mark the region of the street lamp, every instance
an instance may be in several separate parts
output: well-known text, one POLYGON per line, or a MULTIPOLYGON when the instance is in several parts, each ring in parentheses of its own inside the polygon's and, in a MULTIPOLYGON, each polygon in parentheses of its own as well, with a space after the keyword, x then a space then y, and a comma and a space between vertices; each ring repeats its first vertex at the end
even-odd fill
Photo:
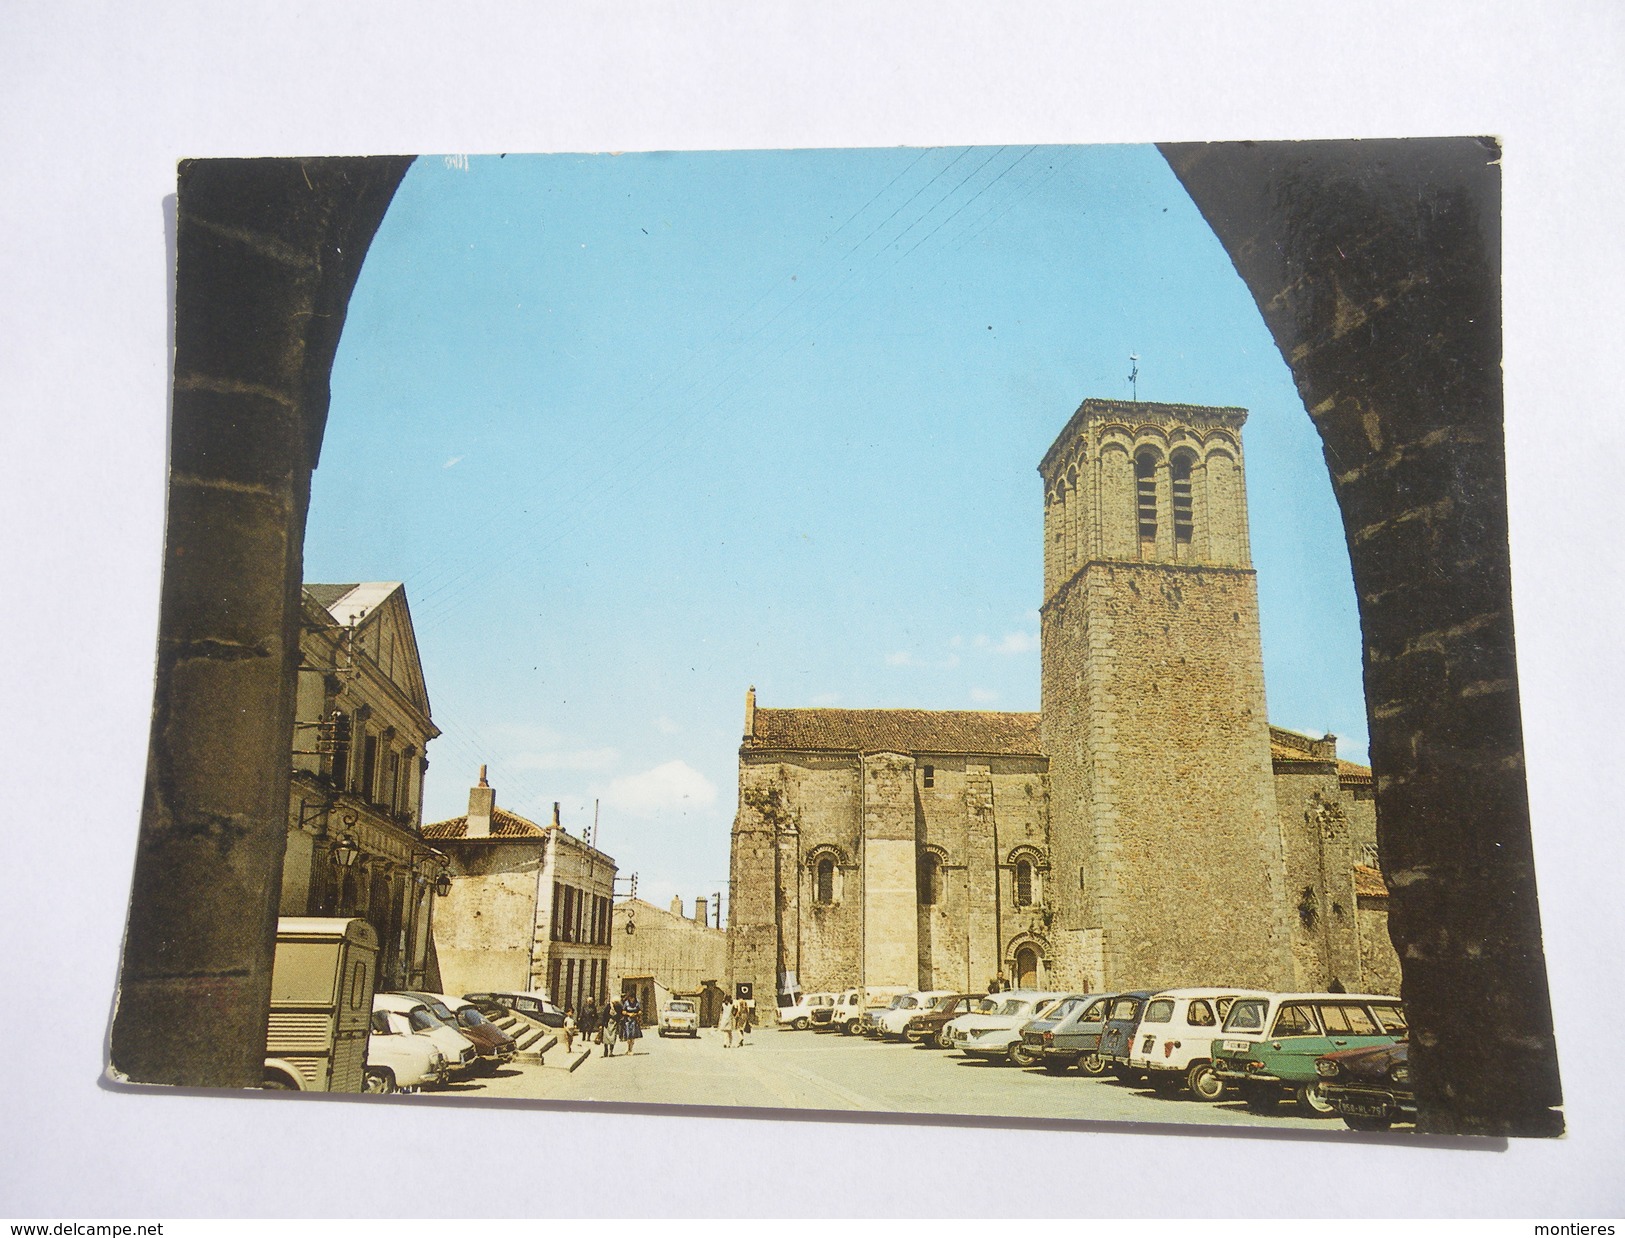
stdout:
POLYGON ((443 866, 434 884, 435 891, 438 896, 443 898, 449 895, 452 884, 449 866, 443 866))
POLYGON ((353 868, 361 856, 361 849, 353 834, 346 832, 335 846, 332 853, 332 859, 344 872, 353 868))

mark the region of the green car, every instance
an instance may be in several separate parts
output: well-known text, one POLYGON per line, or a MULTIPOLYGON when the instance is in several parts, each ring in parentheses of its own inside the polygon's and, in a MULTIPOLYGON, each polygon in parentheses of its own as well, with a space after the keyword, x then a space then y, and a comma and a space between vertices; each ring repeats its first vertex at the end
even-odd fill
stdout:
POLYGON ((1211 1052, 1214 1068, 1227 1085, 1235 1088, 1252 1112, 1268 1113, 1286 1096, 1294 1097, 1303 1111, 1314 1116, 1331 1116, 1335 1111, 1322 1094, 1315 1061, 1324 1054, 1371 1045, 1389 1044, 1405 1036, 1407 1029, 1401 1002, 1393 996, 1335 993, 1294 993, 1238 998, 1230 1010, 1211 1052))

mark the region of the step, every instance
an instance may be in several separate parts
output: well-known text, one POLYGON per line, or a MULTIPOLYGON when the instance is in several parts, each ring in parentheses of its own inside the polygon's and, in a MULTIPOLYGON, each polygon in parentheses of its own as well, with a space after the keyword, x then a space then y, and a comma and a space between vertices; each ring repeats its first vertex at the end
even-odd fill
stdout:
POLYGON ((535 1038, 526 1043, 523 1047, 516 1050, 511 1060, 515 1062, 533 1064, 543 1064, 544 1054, 558 1044, 557 1037, 550 1037, 545 1039, 535 1038))

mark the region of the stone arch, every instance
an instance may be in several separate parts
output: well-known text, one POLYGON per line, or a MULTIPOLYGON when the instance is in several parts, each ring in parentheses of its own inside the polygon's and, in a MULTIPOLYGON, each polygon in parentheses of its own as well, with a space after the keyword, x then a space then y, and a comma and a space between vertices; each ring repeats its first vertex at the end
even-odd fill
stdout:
MULTIPOLYGON (((1294 377, 1322 441, 1345 526, 1360 606, 1382 864, 1407 879, 1393 888, 1391 924, 1414 1028, 1412 1066, 1422 1131, 1534 1135, 1559 1133, 1561 1099, 1536 895, 1514 657, 1502 418, 1498 147, 1487 139, 1408 139, 1397 141, 1168 144, 1160 148, 1246 282, 1294 377)), ((410 159, 200 160, 182 165, 178 209, 173 446, 152 742, 111 1053, 113 1072, 139 1082, 242 1088, 259 1080, 286 809, 285 738, 291 728, 300 568, 309 477, 320 448, 333 354, 360 263, 410 159), (200 985, 211 986, 212 1033, 206 1048, 174 1037, 200 985)), ((1101 502, 1117 503, 1102 446, 1101 502)))

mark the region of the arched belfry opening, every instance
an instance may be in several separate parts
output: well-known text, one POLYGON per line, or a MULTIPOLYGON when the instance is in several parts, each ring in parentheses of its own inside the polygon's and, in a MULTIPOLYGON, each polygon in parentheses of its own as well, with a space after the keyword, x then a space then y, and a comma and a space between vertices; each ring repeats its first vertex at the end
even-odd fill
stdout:
MULTIPOLYGON (((1160 148, 1251 289, 1321 436, 1345 523, 1360 606, 1383 868, 1407 877, 1392 890, 1391 929, 1403 960, 1421 1130, 1543 1136, 1561 1131, 1560 1093, 1536 897, 1513 646, 1500 367, 1499 148, 1475 138, 1385 142, 1187 144, 1160 148)), ((192 160, 179 172, 172 456, 151 747, 110 1066, 132 1082, 244 1088, 259 1082, 284 838, 305 512, 326 416, 331 363, 359 266, 410 159, 192 160), (178 1037, 202 1001, 212 1013, 207 1039, 178 1037)), ((1045 506, 1046 598, 1092 556, 1135 559, 1142 541, 1133 427, 1105 440, 1087 468, 1055 480, 1045 506)), ((1217 430, 1191 462, 1190 553, 1212 564, 1248 565, 1239 447, 1217 430)), ((1183 504, 1172 463, 1164 490, 1153 484, 1158 538, 1179 558, 1183 504)))

